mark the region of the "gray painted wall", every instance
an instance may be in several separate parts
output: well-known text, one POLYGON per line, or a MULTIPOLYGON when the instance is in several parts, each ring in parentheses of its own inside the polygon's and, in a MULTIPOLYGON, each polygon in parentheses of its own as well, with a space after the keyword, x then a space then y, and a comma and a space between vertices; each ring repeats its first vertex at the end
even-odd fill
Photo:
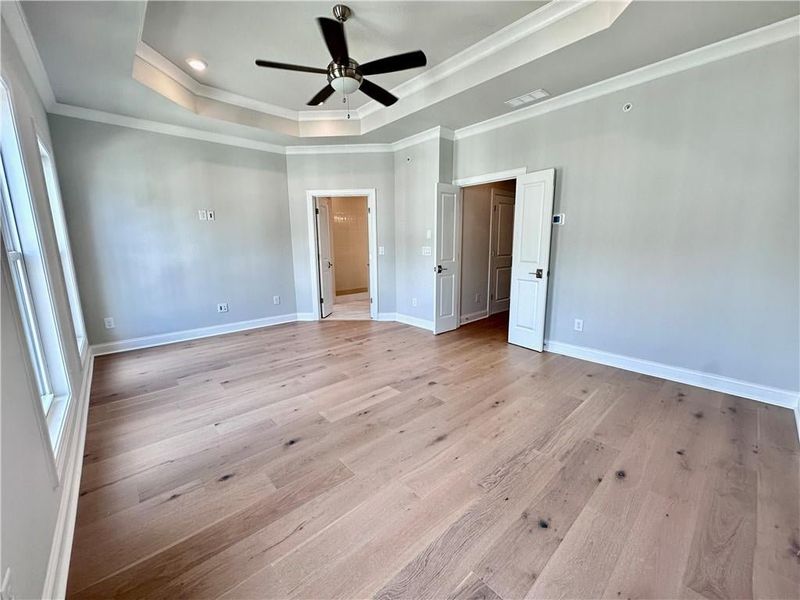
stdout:
POLYGON ((513 125, 456 141, 455 177, 464 177, 527 165, 529 171, 557 167, 555 212, 566 212, 566 226, 554 228, 546 338, 789 390, 799 389, 799 313, 798 162, 799 51, 797 38, 666 77, 513 125), (573 318, 584 318, 584 332, 573 331, 573 318), (633 111, 622 113, 624 102, 633 102, 633 111))
POLYGON ((434 287, 434 236, 436 192, 436 185, 440 180, 440 141, 434 139, 394 152, 396 210, 395 215, 395 225, 397 253, 397 313, 432 322, 434 311, 433 307, 434 287), (433 249, 430 256, 422 255, 423 246, 429 246, 433 249), (412 298, 417 299, 417 306, 413 306, 412 298), (432 238, 426 238, 429 230, 432 238))
POLYGON ((296 313, 286 181, 285 158, 279 155, 52 115, 51 124, 69 230, 90 341, 94 344, 296 313), (214 222, 198 220, 198 209, 214 209, 217 218, 214 222), (114 317, 116 328, 104 329, 103 317, 114 317), (216 304, 227 301, 229 313, 217 313, 216 304), (281 296, 281 305, 273 305, 274 295, 281 296))
MULTIPOLYGON (((11 568, 14 588, 17 598, 35 598, 41 595, 47 568, 62 488, 57 487, 48 465, 52 460, 49 440, 41 434, 36 411, 41 411, 26 342, 20 331, 19 312, 4 255, 2 293, 2 341, 0 423, 2 462, 0 466, 0 487, 3 491, 0 511, 0 574, 11 568)), ((52 148, 45 109, 3 21, 0 37, 2 41, 1 58, 2 77, 10 89, 23 158, 27 171, 34 209, 37 216, 45 266, 51 284, 58 333, 63 348, 69 386, 74 400, 81 389, 83 373, 74 338, 74 331, 36 138, 37 131, 45 144, 52 148)), ((67 417, 76 420, 78 416, 73 410, 67 417)), ((68 431, 72 423, 65 423, 68 431)))
POLYGON ((311 296, 311 279, 310 264, 308 230, 309 208, 306 196, 306 190, 337 189, 359 189, 374 188, 376 192, 376 203, 377 245, 385 247, 385 254, 378 257, 379 313, 395 313, 395 234, 393 218, 395 210, 394 175, 392 155, 385 153, 364 153, 357 154, 317 155, 287 155, 288 188, 291 218, 291 229, 298 313, 311 313, 314 309, 311 296))

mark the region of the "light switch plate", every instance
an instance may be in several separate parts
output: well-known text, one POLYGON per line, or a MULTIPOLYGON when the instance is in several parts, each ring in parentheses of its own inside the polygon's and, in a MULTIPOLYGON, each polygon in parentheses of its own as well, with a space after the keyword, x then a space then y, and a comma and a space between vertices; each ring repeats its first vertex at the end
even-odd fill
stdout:
POLYGON ((208 221, 215 221, 215 211, 213 210, 208 210, 207 213, 207 217, 208 221))
POLYGON ((113 317, 106 317, 102 320, 104 321, 104 325, 106 329, 111 329, 115 328, 115 322, 113 317))
POLYGON ((381 255, 385 255, 385 247, 383 246, 379 246, 378 249, 378 254, 381 255))
POLYGON ((422 249, 422 255, 425 256, 431 256, 432 254, 432 250, 430 246, 423 246, 422 249))
POLYGON ((198 210, 198 220, 203 221, 207 220, 207 212, 205 209, 202 209, 198 210))
POLYGON ((279 305, 280 303, 280 297, 279 295, 275 295, 274 297, 273 295, 273 304, 275 305, 279 305))

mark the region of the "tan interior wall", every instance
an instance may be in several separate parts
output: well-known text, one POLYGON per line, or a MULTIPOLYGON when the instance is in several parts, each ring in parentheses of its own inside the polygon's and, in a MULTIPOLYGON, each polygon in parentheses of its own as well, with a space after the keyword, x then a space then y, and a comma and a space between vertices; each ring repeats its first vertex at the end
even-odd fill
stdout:
POLYGON ((332 197, 334 273, 335 277, 335 288, 337 294, 367 291, 369 286, 369 279, 368 222, 367 197, 332 197))

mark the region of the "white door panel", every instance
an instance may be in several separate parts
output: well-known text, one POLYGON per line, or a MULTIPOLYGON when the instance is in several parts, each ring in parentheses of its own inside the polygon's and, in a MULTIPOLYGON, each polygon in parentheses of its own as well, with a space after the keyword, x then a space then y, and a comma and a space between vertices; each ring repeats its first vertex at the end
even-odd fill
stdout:
POLYGON ((514 210, 515 198, 508 192, 492 189, 491 194, 490 255, 489 290, 489 315, 509 310, 510 285, 511 281, 510 272, 512 263, 514 210))
POLYGON ((549 258, 553 204, 555 169, 549 169, 520 176, 517 180, 514 226, 509 325, 509 342, 521 346, 539 351, 543 350, 545 316, 549 270, 549 258))
POLYGON ((331 204, 329 198, 316 198, 316 207, 317 233, 318 236, 320 291, 321 298, 320 302, 321 318, 325 318, 331 314, 334 302, 334 266, 332 254, 331 216, 331 204))
POLYGON ((460 282, 461 214, 460 189, 452 185, 439 183, 436 191, 435 262, 434 334, 456 329, 459 324, 459 308, 460 282))

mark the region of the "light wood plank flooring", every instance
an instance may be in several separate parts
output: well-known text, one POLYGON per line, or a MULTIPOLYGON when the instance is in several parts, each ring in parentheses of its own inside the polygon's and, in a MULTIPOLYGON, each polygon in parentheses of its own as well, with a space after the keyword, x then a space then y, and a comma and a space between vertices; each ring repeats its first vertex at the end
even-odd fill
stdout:
POLYGON ((96 359, 68 595, 83 598, 503 598, 794 598, 800 591, 799 450, 792 413, 787 410, 548 353, 539 354, 506 344, 503 316, 478 322, 441 336, 396 323, 348 322, 297 323, 96 359))
POLYGON ((336 296, 332 313, 325 320, 370 320, 370 309, 369 296, 368 292, 336 296))

